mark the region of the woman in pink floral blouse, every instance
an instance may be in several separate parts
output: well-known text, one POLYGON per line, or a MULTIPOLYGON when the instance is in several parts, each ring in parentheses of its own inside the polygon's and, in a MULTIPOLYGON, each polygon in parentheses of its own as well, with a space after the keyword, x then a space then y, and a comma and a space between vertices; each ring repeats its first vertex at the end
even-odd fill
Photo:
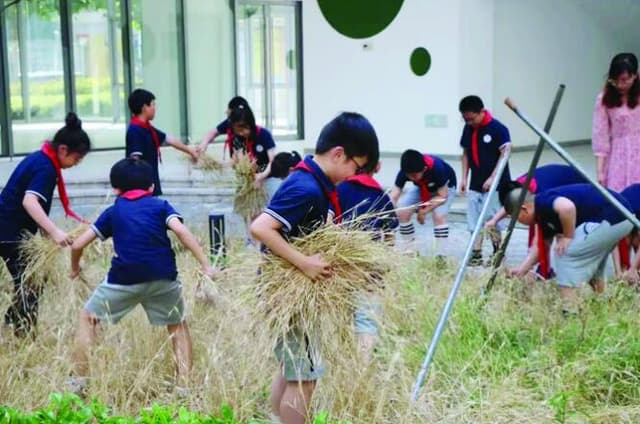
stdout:
POLYGON ((593 118, 592 139, 592 146, 597 162, 597 178, 601 184, 616 191, 620 191, 632 184, 640 182, 640 109, 639 105, 640 91, 640 82, 638 78, 638 61, 635 55, 631 53, 620 53, 613 58, 610 65, 608 79, 603 90, 597 97, 593 118))

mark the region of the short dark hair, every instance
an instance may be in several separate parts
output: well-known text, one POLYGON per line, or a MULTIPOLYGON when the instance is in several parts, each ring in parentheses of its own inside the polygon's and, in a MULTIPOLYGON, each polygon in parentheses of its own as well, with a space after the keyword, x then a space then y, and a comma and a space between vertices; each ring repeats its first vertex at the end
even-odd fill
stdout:
POLYGON ((155 100, 155 95, 149 91, 144 89, 136 89, 128 96, 128 105, 130 110, 133 115, 138 115, 142 113, 142 109, 144 105, 150 106, 152 101, 155 100))
POLYGON ((290 168, 294 167, 302 160, 298 152, 292 151, 291 153, 287 152, 281 152, 275 155, 275 156, 271 163, 271 168, 269 176, 271 177, 283 179, 287 177, 289 173, 290 168))
POLYGON ((70 153, 77 153, 84 155, 90 151, 91 147, 91 142, 86 132, 82 128, 82 122, 74 112, 69 112, 65 119, 65 126, 59 129, 54 136, 52 140, 52 145, 56 150, 61 145, 67 146, 67 151, 70 153))
POLYGON ((367 157, 367 165, 373 163, 377 164, 379 160, 379 143, 375 130, 369 121, 363 115, 353 112, 343 112, 325 125, 320 134, 316 144, 315 154, 323 154, 335 147, 343 147, 346 155, 350 158, 358 156, 363 156, 367 157))
POLYGON ((470 95, 461 99, 459 106, 459 112, 463 113, 468 112, 480 113, 484 109, 484 105, 480 97, 476 95, 470 95))
POLYGON ((249 105, 247 100, 243 97, 239 96, 236 96, 229 100, 228 105, 228 109, 233 109, 239 106, 244 106, 248 107, 249 105))
POLYGON ((424 156, 419 152, 412 149, 407 149, 401 156, 401 171, 406 174, 420 172, 424 170, 425 166, 424 156))
POLYGON ((150 164, 141 159, 135 158, 125 158, 115 163, 112 167, 110 173, 110 180, 111 186, 124 192, 137 189, 146 190, 153 184, 153 170, 150 164))
POLYGON ((532 194, 522 186, 506 191, 503 197, 503 205, 507 214, 511 215, 518 205, 518 202, 523 190, 525 191, 525 195, 524 202, 529 202, 534 200, 534 195, 532 194))

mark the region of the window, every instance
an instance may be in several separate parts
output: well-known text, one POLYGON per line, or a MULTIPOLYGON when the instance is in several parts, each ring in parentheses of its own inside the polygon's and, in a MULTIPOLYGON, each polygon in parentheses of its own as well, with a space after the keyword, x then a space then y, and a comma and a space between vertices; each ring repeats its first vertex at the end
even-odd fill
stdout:
POLYGON ((247 98, 254 111, 257 122, 272 130, 275 136, 281 138, 302 138, 302 97, 301 64, 301 2, 293 1, 263 1, 239 0, 236 4, 236 43, 237 93, 247 98))

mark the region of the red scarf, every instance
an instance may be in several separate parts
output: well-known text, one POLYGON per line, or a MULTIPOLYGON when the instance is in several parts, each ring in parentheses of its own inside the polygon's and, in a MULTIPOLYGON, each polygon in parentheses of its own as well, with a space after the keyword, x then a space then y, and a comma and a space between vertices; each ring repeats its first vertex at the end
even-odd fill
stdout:
POLYGON ((540 273, 545 279, 548 278, 550 269, 549 252, 545 243, 543 235, 543 229, 542 224, 540 220, 537 221, 538 237, 537 241, 539 260, 539 265, 540 273))
MULTIPOLYGON (((228 149, 231 155, 233 139, 234 135, 233 131, 230 127, 227 131, 227 138, 225 142, 225 150, 228 149)), ((246 150, 249 157, 251 161, 255 160, 255 156, 253 151, 254 141, 249 138, 246 142, 246 150)), ((262 129, 260 126, 256 125, 256 137, 259 137, 262 129)))
POLYGON ((157 133, 155 129, 148 120, 142 120, 136 116, 131 117, 130 125, 137 126, 146 129, 150 132, 155 146, 158 157, 159 162, 162 163, 161 153, 160 148, 160 141, 157 133))
POLYGON ((342 220, 342 210, 338 198, 337 190, 329 191, 314 172, 312 168, 303 160, 295 166, 294 170, 301 170, 310 173, 318 183, 322 189, 325 195, 328 199, 334 208, 335 215, 334 220, 335 223, 340 223, 342 220))
POLYGON ((426 177, 426 172, 433 169, 435 161, 433 157, 425 154, 424 153, 423 157, 426 168, 422 178, 417 184, 419 188, 420 192, 421 202, 428 202, 431 198, 431 193, 429 190, 429 181, 426 177))
POLYGON ((381 191, 383 191, 382 187, 371 175, 367 174, 358 174, 349 177, 345 180, 347 181, 356 183, 362 186, 367 187, 381 191))
POLYGON ((620 258, 621 267, 623 271, 630 269, 630 257, 631 255, 629 243, 626 237, 624 237, 618 242, 618 246, 620 258))
POLYGON ((129 200, 137 200, 144 197, 148 196, 152 196, 152 191, 139 189, 134 189, 122 193, 118 196, 129 200))
MULTIPOLYGON (((528 243, 528 247, 532 246, 533 239, 535 235, 535 225, 530 225, 529 228, 528 243)), ((532 177, 529 184, 529 192, 533 194, 537 193, 537 182, 535 178, 536 177, 532 177)), ((527 173, 516 180, 519 183, 524 185, 526 181, 527 173)))
POLYGON ((70 209, 70 204, 61 170, 62 169, 58 159, 57 152, 50 141, 46 141, 42 146, 41 150, 51 161, 55 169, 57 177, 57 185, 59 196, 65 212, 66 216, 70 217, 82 223, 88 223, 70 209))
POLYGON ((487 125, 491 122, 492 118, 491 114, 488 110, 484 109, 484 116, 481 122, 478 127, 473 127, 473 130, 471 138, 471 142, 472 158, 474 163, 477 168, 480 167, 479 151, 478 140, 478 134, 480 127, 483 127, 487 125))

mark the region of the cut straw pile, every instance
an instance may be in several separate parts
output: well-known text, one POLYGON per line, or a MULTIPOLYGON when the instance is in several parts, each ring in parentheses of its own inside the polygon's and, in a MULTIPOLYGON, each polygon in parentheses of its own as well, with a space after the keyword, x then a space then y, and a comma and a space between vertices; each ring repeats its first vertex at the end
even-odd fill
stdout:
POLYGON ((292 246, 306 255, 318 254, 331 266, 331 277, 319 278, 313 281, 291 264, 276 255, 266 255, 260 270, 260 277, 254 295, 258 302, 256 311, 259 315, 255 320, 274 340, 284 337, 291 331, 301 332, 311 339, 313 346, 329 363, 334 364, 354 347, 353 318, 359 297, 379 294, 384 288, 384 277, 391 268, 389 246, 371 240, 371 233, 351 228, 347 229, 333 225, 327 225, 306 236, 292 240, 292 246))
POLYGON ((234 166, 236 185, 236 191, 234 201, 234 212, 242 216, 247 221, 252 220, 264 207, 266 203, 266 193, 262 187, 257 188, 254 183, 256 170, 254 162, 250 159, 248 155, 237 152, 235 154, 240 154, 238 162, 234 166))
MULTIPOLYGON (((59 246, 50 238, 37 233, 24 238, 20 243, 20 261, 25 264, 25 269, 23 275, 23 282, 33 288, 43 288, 45 285, 54 284, 63 280, 69 275, 69 257, 67 249, 59 246)), ((80 225, 68 233, 71 238, 76 237, 86 230, 87 225, 80 225)))
MULTIPOLYGON (((209 173, 220 174, 224 169, 224 164, 212 156, 207 154, 202 154, 198 159, 194 166, 197 169, 205 173, 209 173)), ((184 156, 184 159, 192 163, 191 157, 187 156, 184 156)))

